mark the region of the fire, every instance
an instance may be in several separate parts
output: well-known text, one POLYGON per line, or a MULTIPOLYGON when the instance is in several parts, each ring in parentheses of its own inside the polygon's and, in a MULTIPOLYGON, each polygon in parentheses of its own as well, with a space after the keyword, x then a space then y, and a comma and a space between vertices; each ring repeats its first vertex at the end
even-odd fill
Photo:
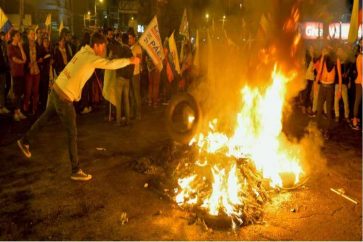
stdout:
POLYGON ((262 173, 263 177, 269 181, 271 187, 283 186, 282 174, 291 174, 296 184, 303 173, 299 158, 299 147, 289 142, 282 132, 282 117, 286 92, 286 84, 297 75, 293 73, 287 77, 280 72, 275 65, 272 75, 272 83, 264 93, 257 89, 246 86, 241 90, 241 94, 243 107, 236 117, 236 126, 230 138, 226 133, 218 131, 218 120, 214 119, 209 124, 209 133, 196 135, 189 144, 198 148, 198 157, 195 162, 195 166, 201 169, 209 169, 210 177, 197 172, 188 177, 179 179, 179 187, 176 191, 176 201, 181 206, 193 204, 215 216, 223 213, 233 218, 232 220, 237 221, 241 224, 242 208, 247 198, 247 192, 252 192, 254 198, 259 199, 260 193, 248 184, 247 178, 241 172, 241 166, 237 161, 241 159, 247 159, 253 162, 257 170, 262 173), (211 185, 200 185, 210 180, 211 185))

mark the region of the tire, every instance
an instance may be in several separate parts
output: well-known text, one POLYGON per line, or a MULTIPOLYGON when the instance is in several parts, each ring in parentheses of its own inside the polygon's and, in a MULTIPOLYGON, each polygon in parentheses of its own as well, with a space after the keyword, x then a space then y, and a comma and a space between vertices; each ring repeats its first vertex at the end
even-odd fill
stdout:
MULTIPOLYGON (((188 144, 192 138, 196 135, 199 130, 201 121, 202 120, 201 115, 201 111, 200 107, 193 96, 188 93, 182 93, 178 94, 172 98, 166 110, 166 123, 167 129, 169 134, 173 140, 184 144, 188 144), (193 111, 194 115, 194 120, 190 127, 186 129, 177 128, 173 119, 175 113, 181 105, 186 105, 187 109, 193 111)), ((185 112, 183 108, 183 113, 185 112)))

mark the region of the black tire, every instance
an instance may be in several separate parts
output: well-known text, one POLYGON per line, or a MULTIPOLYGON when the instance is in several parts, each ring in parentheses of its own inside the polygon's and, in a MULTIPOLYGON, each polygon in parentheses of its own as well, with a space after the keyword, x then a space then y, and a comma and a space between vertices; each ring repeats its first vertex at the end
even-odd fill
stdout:
POLYGON ((196 135, 199 130, 201 121, 201 111, 200 107, 197 103, 193 96, 188 93, 182 93, 178 94, 172 98, 166 110, 166 123, 167 129, 172 139, 176 141, 184 144, 188 144, 192 138, 196 135), (194 121, 192 125, 189 129, 179 129, 177 128, 173 119, 174 113, 179 105, 186 105, 194 111, 194 121))

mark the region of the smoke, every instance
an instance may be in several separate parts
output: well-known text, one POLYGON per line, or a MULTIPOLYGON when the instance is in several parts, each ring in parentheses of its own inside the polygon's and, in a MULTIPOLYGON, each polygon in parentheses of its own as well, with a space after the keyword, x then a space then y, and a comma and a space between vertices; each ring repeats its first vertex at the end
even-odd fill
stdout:
MULTIPOLYGON (((299 43, 298 23, 306 19, 323 18, 327 22, 333 20, 329 16, 346 11, 348 8, 343 1, 320 1, 312 0, 306 1, 296 0, 246 1, 240 8, 241 13, 228 15, 224 21, 222 16, 218 17, 211 15, 206 28, 199 29, 200 39, 200 59, 201 65, 198 69, 203 75, 195 74, 195 85, 192 89, 192 94, 202 106, 204 121, 204 127, 208 128, 208 122, 216 118, 220 121, 219 129, 227 134, 232 133, 231 127, 235 127, 236 115, 241 109, 242 104, 241 90, 246 85, 252 88, 258 88, 262 95, 272 82, 271 76, 275 65, 286 75, 292 78, 287 85, 287 90, 284 111, 284 118, 292 114, 294 98, 304 89, 306 84, 304 58, 306 45, 301 38, 299 43)), ((300 150, 301 162, 306 174, 321 172, 326 166, 327 161, 320 152, 323 145, 323 140, 319 131, 315 125, 309 124, 306 128, 304 136, 299 140, 289 141, 288 145, 293 146, 300 150)), ((239 6, 232 6, 232 8, 239 8, 239 6)))
POLYGON ((304 169, 306 174, 316 174, 322 171, 326 168, 327 161, 325 157, 322 155, 321 150, 324 142, 320 132, 317 128, 316 125, 310 122, 306 129, 307 134, 300 140, 299 144, 301 148, 302 153, 301 154, 302 160, 301 158, 302 165, 304 169))
POLYGON ((288 101, 305 87, 303 71, 303 52, 302 44, 294 44, 297 32, 297 23, 288 28, 284 27, 288 21, 296 21, 293 11, 297 9, 299 1, 283 0, 263 1, 243 1, 244 5, 230 6, 242 12, 229 15, 225 18, 221 15, 217 16, 212 13, 206 28, 199 30, 202 41, 201 47, 201 65, 200 69, 204 76, 197 81, 199 86, 193 89, 193 94, 204 106, 202 110, 206 110, 206 117, 225 119, 227 124, 232 119, 231 115, 236 114, 242 105, 240 89, 246 85, 260 89, 262 93, 272 82, 271 75, 275 65, 289 76, 296 77, 289 83, 287 97, 288 101))

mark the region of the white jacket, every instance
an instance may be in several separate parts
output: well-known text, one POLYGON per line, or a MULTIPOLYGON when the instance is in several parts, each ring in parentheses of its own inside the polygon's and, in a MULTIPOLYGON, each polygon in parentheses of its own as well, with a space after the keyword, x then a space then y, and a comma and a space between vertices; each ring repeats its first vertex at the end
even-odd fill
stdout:
POLYGON ((131 64, 130 59, 126 58, 109 60, 96 55, 93 49, 88 45, 81 48, 66 66, 55 81, 56 84, 71 101, 79 101, 81 97, 82 89, 87 81, 92 75, 96 68, 103 69, 110 69, 112 70, 121 68, 131 64))

